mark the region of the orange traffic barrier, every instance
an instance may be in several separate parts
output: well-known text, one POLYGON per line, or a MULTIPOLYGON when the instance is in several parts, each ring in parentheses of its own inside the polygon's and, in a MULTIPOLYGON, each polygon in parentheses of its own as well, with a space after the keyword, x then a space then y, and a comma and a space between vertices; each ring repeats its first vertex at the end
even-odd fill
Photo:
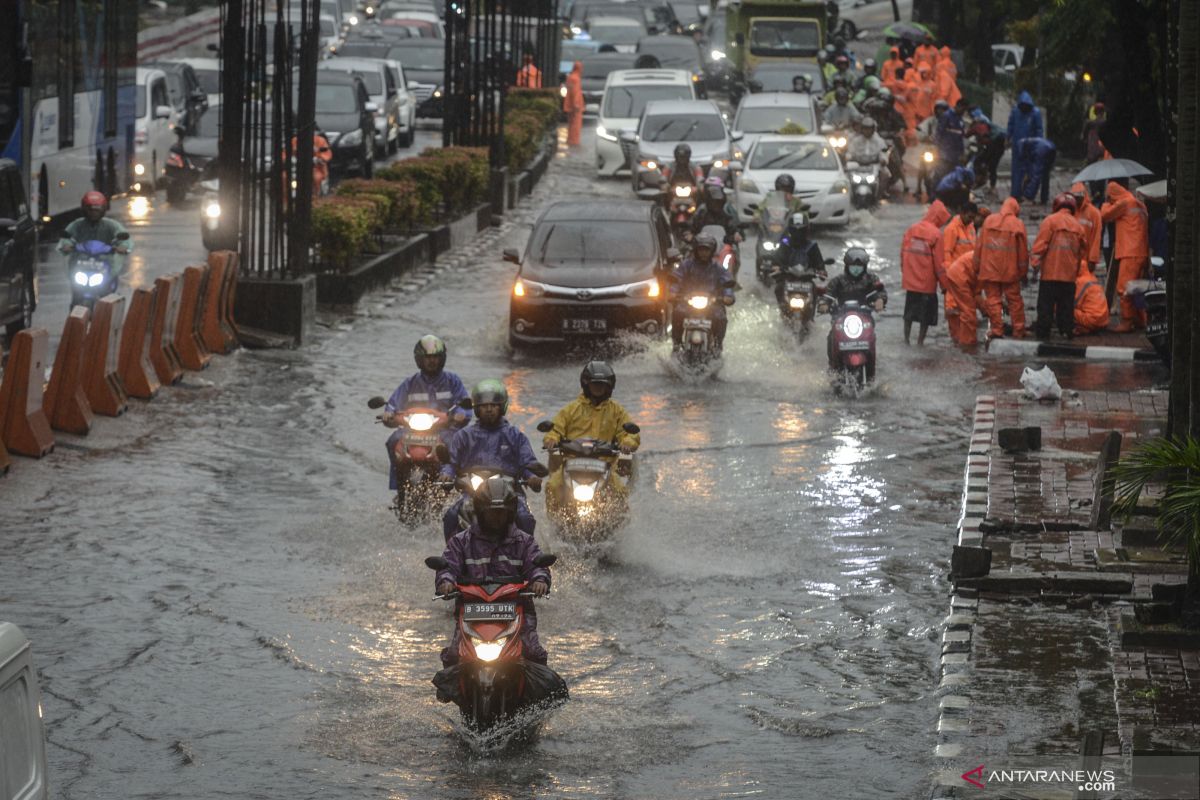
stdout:
POLYGON ((156 278, 155 283, 155 303, 149 348, 150 356, 158 381, 163 385, 172 385, 180 379, 183 373, 183 368, 174 343, 182 286, 181 278, 177 273, 156 278))
POLYGON ((90 313, 85 306, 75 306, 67 318, 59 345, 56 352, 53 368, 46 392, 44 405, 51 427, 56 430, 85 436, 90 430, 94 417, 82 383, 82 369, 86 335, 90 313))
POLYGON ((0 476, 6 475, 11 466, 11 461, 5 448, 2 441, 0 441, 0 476))
POLYGON ((149 358, 149 346, 151 338, 155 289, 138 288, 134 291, 128 313, 125 318, 121 338, 118 371, 127 393, 131 397, 148 400, 156 396, 160 388, 160 383, 157 379, 154 367, 149 358))
POLYGON ((183 367, 188 370, 199 371, 208 366, 211 356, 204 344, 199 331, 199 326, 206 276, 208 270, 207 266, 189 266, 184 270, 182 283, 183 287, 176 327, 174 343, 183 367))
POLYGON ((54 438, 42 406, 44 374, 48 348, 48 333, 43 329, 22 330, 12 338, 9 357, 0 388, 0 438, 7 449, 14 453, 39 458, 54 450, 54 438))
POLYGON ((114 293, 96 301, 92 320, 85 342, 85 353, 83 371, 83 387, 94 413, 117 417, 126 410, 128 398, 117 368, 118 344, 124 315, 125 297, 114 293))
POLYGON ((226 354, 237 348, 236 332, 225 321, 226 295, 229 289, 228 274, 236 269, 236 261, 233 253, 229 251, 217 251, 209 254, 208 261, 209 271, 205 289, 202 316, 200 325, 203 344, 214 354, 226 354))

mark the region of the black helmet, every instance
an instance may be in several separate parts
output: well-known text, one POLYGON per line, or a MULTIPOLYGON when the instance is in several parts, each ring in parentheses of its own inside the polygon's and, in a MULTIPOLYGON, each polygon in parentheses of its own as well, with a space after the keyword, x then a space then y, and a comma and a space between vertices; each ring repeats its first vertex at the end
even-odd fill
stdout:
POLYGON ((599 360, 588 361, 580 374, 580 385, 585 395, 590 398, 590 383, 604 383, 607 387, 607 391, 601 400, 606 399, 611 395, 615 387, 616 378, 615 371, 607 362, 599 360))
POLYGON ((775 189, 789 193, 794 193, 795 187, 795 181, 793 177, 786 173, 778 176, 775 181, 775 189))
POLYGON ((674 149, 674 158, 678 161, 683 161, 690 160, 692 153, 690 146, 684 143, 679 143, 674 149))
POLYGON ((500 406, 502 415, 506 414, 509 400, 507 391, 502 381, 492 378, 482 380, 473 387, 471 394, 472 403, 474 407, 487 404, 495 404, 500 406))
POLYGON ((869 261, 869 255, 865 249, 856 245, 847 249, 843 257, 843 261, 845 273, 853 277, 861 277, 866 271, 869 261), (857 271, 852 270, 853 267, 860 267, 857 271))
POLYGON ((447 352, 445 344, 439 337, 431 334, 426 334, 419 339, 414 348, 414 360, 421 371, 435 374, 442 371, 445 365, 447 352), (431 370, 426 369, 425 357, 433 357, 436 361, 436 367, 431 370))
POLYGON ((939 113, 943 113, 949 110, 950 107, 947 101, 943 99, 939 99, 934 103, 935 112, 939 113))
POLYGON ((707 248, 710 252, 710 258, 716 255, 717 251, 717 243, 715 238, 710 235, 702 233, 694 238, 693 253, 701 248, 707 248))
POLYGON ((515 522, 517 507, 517 495, 511 479, 500 475, 494 475, 485 479, 473 490, 472 501, 476 516, 476 523, 484 533, 503 534, 515 522), (498 520, 494 513, 487 512, 503 512, 498 520))
POLYGON ((844 104, 849 101, 849 97, 850 97, 848 89, 843 86, 839 86, 835 92, 835 101, 839 104, 844 104))
POLYGON ((788 232, 789 237, 794 236, 802 236, 806 237, 810 229, 810 219, 807 213, 802 211, 792 214, 789 219, 788 232))
POLYGON ((877 62, 872 58, 868 58, 863 63, 863 70, 866 75, 875 75, 877 68, 877 62))
POLYGON ((726 199, 725 191, 723 187, 718 185, 709 185, 706 190, 707 198, 710 201, 719 201, 723 203, 726 199))

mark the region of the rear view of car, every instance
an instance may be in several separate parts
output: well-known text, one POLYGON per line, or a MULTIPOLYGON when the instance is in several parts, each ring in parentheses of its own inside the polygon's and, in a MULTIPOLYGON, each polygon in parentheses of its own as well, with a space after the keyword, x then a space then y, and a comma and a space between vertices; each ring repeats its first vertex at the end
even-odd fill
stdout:
POLYGON ((628 173, 630 165, 629 160, 633 153, 627 153, 619 140, 620 130, 634 130, 647 103, 659 100, 694 100, 693 84, 686 70, 620 70, 610 74, 604 90, 596 132, 596 165, 599 176, 611 176, 628 173))

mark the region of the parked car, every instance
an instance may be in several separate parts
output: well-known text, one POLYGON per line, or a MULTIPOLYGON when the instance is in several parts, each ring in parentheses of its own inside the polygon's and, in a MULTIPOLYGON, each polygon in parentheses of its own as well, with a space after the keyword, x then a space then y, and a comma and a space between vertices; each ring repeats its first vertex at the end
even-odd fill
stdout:
POLYGON ((4 800, 44 800, 48 797, 46 752, 42 709, 36 669, 33 664, 29 642, 17 626, 7 622, 0 622, 0 711, 0 763, 5 768, 0 774, 0 792, 4 800))
POLYGON ((149 65, 163 70, 167 79, 168 93, 174 112, 177 128, 181 128, 188 133, 194 133, 200 118, 209 105, 207 92, 201 85, 199 79, 192 65, 179 61, 165 61, 149 65))
POLYGON ((333 159, 331 163, 331 176, 338 178, 349 176, 373 177, 373 155, 377 151, 374 115, 379 109, 370 99, 369 93, 361 78, 354 74, 338 70, 318 70, 316 91, 316 126, 326 137, 333 149, 333 159))
POLYGON ((175 141, 174 125, 178 122, 176 112, 170 101, 166 74, 162 69, 139 67, 136 73, 136 98, 134 136, 133 190, 151 194, 163 183, 166 163, 170 148, 175 141))
POLYGON ((5 326, 6 339, 10 343, 16 333, 31 326, 33 313, 37 305, 37 286, 35 278, 37 267, 37 241, 36 226, 25 193, 25 182, 16 161, 0 158, 0 323, 5 326))
POLYGON ((594 114, 599 113, 608 77, 613 71, 633 69, 637 58, 634 54, 611 52, 598 52, 582 59, 582 77, 581 81, 585 104, 585 113, 594 114))
POLYGON ((818 134, 798 136, 762 135, 747 154, 743 170, 736 182, 736 205, 739 221, 748 222, 755 218, 755 211, 749 206, 760 204, 767 193, 773 190, 776 178, 785 173, 792 176, 796 184, 795 195, 808 204, 812 224, 846 224, 849 220, 849 183, 840 160, 827 138, 818 134))
POLYGON ((444 62, 445 44, 443 40, 425 39, 411 39, 394 42, 388 50, 386 57, 401 64, 410 90, 413 94, 415 103, 415 117, 426 118, 441 118, 443 113, 444 73, 444 62))
POLYGON ((596 130, 596 166, 599 176, 611 176, 629 171, 629 158, 635 150, 623 148, 619 139, 620 131, 635 129, 647 102, 661 100, 695 100, 694 84, 685 70, 620 70, 610 73, 606 82, 596 130))
POLYGON ((672 248, 666 214, 658 204, 590 199, 554 202, 541 214, 531 234, 523 256, 515 249, 504 250, 504 259, 519 265, 510 300, 509 341, 513 345, 561 342, 582 338, 603 338, 625 329, 656 336, 666 330, 666 296, 665 277, 678 255, 672 248))
POLYGON ((716 104, 709 100, 669 100, 647 102, 636 131, 623 131, 619 137, 624 145, 636 145, 636 172, 633 178, 633 189, 646 188, 643 175, 656 170, 648 165, 653 162, 659 165, 672 163, 675 146, 686 142, 692 150, 691 163, 702 167, 706 173, 711 166, 727 166, 734 156, 736 142, 741 141, 741 131, 729 131, 716 104))
POLYGON ((190 65, 193 69, 200 86, 207 93, 208 106, 211 108, 217 106, 221 103, 220 85, 220 74, 221 70, 219 58, 182 58, 176 62, 190 65))
POLYGON ((786 92, 767 93, 746 95, 738 106, 733 123, 733 129, 743 132, 744 137, 740 145, 743 150, 748 150, 762 134, 776 133, 786 126, 799 125, 805 133, 819 133, 819 122, 811 95, 786 92))
POLYGON ((587 19, 584 24, 584 28, 590 36, 592 41, 612 45, 618 52, 627 53, 633 53, 639 40, 647 34, 646 27, 641 20, 626 16, 601 16, 587 19))
POLYGON ((403 140, 403 146, 408 146, 413 135, 415 119, 415 104, 408 88, 400 85, 402 76, 398 65, 394 67, 383 59, 357 59, 338 57, 322 62, 318 67, 319 71, 331 71, 357 75, 363 82, 369 95, 369 101, 379 108, 374 120, 376 148, 376 156, 381 158, 397 149, 403 140))

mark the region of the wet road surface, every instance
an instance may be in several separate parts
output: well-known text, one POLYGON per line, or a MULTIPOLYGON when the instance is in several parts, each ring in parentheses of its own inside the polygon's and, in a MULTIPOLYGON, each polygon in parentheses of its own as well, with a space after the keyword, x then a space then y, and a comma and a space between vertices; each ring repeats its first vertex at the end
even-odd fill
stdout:
MULTIPOLYGON (((89 439, 61 438, 58 453, 40 462, 22 461, 1 484, 0 617, 23 626, 42 672, 54 798, 528 798, 923 797, 933 768, 939 625, 947 610, 945 575, 958 508, 971 405, 977 392, 1015 388, 1020 362, 982 362, 952 349, 942 328, 923 351, 902 346, 898 242, 921 209, 900 203, 818 235, 828 257, 854 242, 870 249, 892 297, 880 323, 878 387, 854 402, 833 396, 823 372, 825 319, 802 345, 784 331, 773 305, 749 286, 732 309, 724 368, 717 379, 693 385, 669 377, 663 340, 615 358, 617 396, 644 430, 631 518, 603 561, 555 537, 538 496, 532 501, 543 549, 560 553, 553 596, 538 605, 541 636, 573 696, 530 745, 502 755, 476 753, 429 684, 452 621, 444 604, 431 602, 432 576, 421 560, 442 548, 438 524, 401 528, 388 509, 384 439, 364 401, 412 373, 411 342, 430 330, 448 339, 449 367, 468 381, 504 377, 513 397, 509 418, 527 432, 574 397, 585 353, 509 354, 504 333, 513 268, 499 259, 501 247, 523 247, 534 214, 550 199, 597 194, 628 197, 628 182, 592 179, 590 131, 578 156, 561 160, 492 252, 418 293, 383 292, 366 299, 355 316, 327 317, 313 344, 298 352, 239 352, 117 421, 103 420, 89 439)), ((1060 370, 1062 385, 1151 381, 1148 368, 1079 366, 1060 370)))

